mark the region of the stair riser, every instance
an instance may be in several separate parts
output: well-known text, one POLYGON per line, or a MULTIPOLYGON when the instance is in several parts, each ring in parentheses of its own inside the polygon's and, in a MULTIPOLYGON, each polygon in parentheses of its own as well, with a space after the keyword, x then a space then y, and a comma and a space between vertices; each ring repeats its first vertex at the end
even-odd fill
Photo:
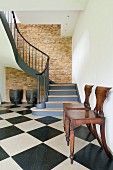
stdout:
POLYGON ((61 103, 54 104, 52 103, 46 103, 46 108, 63 108, 63 104, 61 103))
POLYGON ((70 89, 75 90, 75 86, 49 86, 49 89, 52 90, 66 90, 70 89))
POLYGON ((48 97, 48 101, 78 101, 78 98, 76 97, 77 98, 73 97, 48 97))
POLYGON ((76 95, 78 93, 75 91, 49 91, 49 95, 76 95))
POLYGON ((53 112, 55 111, 51 112, 46 111, 48 112, 44 111, 46 112, 40 111, 32 111, 32 114, 36 116, 63 116, 63 111, 58 112, 60 111, 55 112, 57 111, 53 112))

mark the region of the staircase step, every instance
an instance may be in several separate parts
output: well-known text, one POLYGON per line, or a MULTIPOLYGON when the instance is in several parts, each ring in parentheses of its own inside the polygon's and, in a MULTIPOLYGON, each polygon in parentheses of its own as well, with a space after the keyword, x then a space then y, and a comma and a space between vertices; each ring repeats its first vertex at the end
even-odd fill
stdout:
POLYGON ((48 95, 48 97, 54 97, 52 98, 57 97, 79 97, 76 95, 48 95))
POLYGON ((49 89, 48 102, 46 102, 46 108, 44 109, 37 109, 36 107, 32 108, 32 113, 33 115, 44 116, 62 116, 63 114, 63 103, 78 103, 78 96, 75 94, 77 94, 76 85, 74 84, 63 84, 59 83, 61 84, 51 84, 49 85, 49 89))
POLYGON ((49 86, 75 86, 75 84, 69 83, 58 83, 54 84, 49 84, 49 86))
POLYGON ((59 90, 55 89, 57 90, 48 90, 51 91, 55 91, 59 92, 66 91, 64 92, 70 91, 68 92, 75 91, 77 90, 69 89, 64 89, 66 90, 60 89, 62 90, 58 89, 59 90))
POLYGON ((75 90, 76 89, 75 85, 67 85, 69 86, 59 85, 58 86, 56 85, 52 86, 49 86, 49 90, 65 90, 68 89, 66 90, 71 89, 75 90))
POLYGON ((32 113, 33 115, 42 116, 62 116, 63 114, 63 108, 48 108, 42 109, 38 109, 35 107, 32 108, 32 113))
POLYGON ((76 95, 62 95, 60 96, 56 95, 58 96, 54 95, 49 95, 48 97, 48 101, 77 101, 78 100, 78 96, 76 95))
POLYGON ((67 103, 80 103, 77 101, 49 101, 45 103, 52 104, 56 104, 59 103, 57 104, 62 103, 60 104, 67 103))
POLYGON ((50 101, 46 102, 46 108, 63 108, 63 103, 77 103, 79 102, 71 101, 50 101))
POLYGON ((77 92, 77 91, 73 89, 74 90, 69 90, 71 89, 67 90, 49 90, 49 95, 70 95, 75 94, 76 96, 77 92))

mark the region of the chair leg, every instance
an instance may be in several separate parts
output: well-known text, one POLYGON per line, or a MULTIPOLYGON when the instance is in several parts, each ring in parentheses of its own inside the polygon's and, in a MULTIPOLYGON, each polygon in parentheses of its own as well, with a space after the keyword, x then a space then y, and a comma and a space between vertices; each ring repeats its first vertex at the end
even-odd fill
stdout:
POLYGON ((74 142, 75 138, 74 134, 74 130, 71 130, 70 133, 70 156, 71 164, 73 164, 74 152, 74 142))
POLYGON ((63 120, 64 130, 65 132, 65 121, 66 117, 65 119, 66 115, 65 110, 63 113, 63 120))
POLYGON ((86 124, 89 130, 90 132, 91 130, 91 124, 86 124))
POLYGON ((70 136, 70 122, 68 118, 66 118, 65 121, 65 128, 66 136, 67 146, 69 146, 70 136))
POLYGON ((103 147, 106 153, 109 158, 112 158, 112 156, 109 150, 108 149, 106 142, 105 135, 105 122, 104 120, 103 124, 100 125, 101 138, 102 138, 103 147))
POLYGON ((103 145, 99 137, 97 131, 96 126, 97 125, 93 124, 93 131, 94 135, 101 147, 103 147, 103 145))
POLYGON ((87 126, 90 131, 94 137, 95 138, 96 138, 101 147, 102 146, 103 147, 102 143, 98 135, 95 124, 93 124, 93 128, 91 124, 87 124, 87 126))

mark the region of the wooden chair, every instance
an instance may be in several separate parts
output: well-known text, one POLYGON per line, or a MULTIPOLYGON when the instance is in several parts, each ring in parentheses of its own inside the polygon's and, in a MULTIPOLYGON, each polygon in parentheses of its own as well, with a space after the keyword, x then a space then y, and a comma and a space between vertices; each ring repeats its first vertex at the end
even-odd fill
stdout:
MULTIPOLYGON (((67 110, 90 110, 91 109, 89 101, 90 93, 91 95, 93 85, 85 85, 84 89, 85 93, 85 99, 84 103, 78 103, 80 102, 72 103, 64 103, 63 105, 64 111, 63 115, 64 129, 65 131, 65 119, 67 115, 67 110)), ((67 145, 69 145, 69 142, 67 137, 67 145)))
POLYGON ((101 87, 97 86, 95 91, 96 97, 96 105, 94 110, 67 110, 67 114, 65 118, 65 122, 66 138, 68 138, 69 141, 70 139, 70 154, 71 164, 73 163, 74 151, 74 139, 75 141, 74 130, 76 134, 76 130, 75 128, 78 126, 85 124, 89 125, 89 130, 91 127, 91 131, 94 136, 95 134, 95 136, 99 143, 104 149, 108 157, 111 158, 112 156, 107 146, 105 136, 105 119, 103 109, 103 104, 106 98, 108 93, 111 88, 105 87, 101 87), (96 128, 96 124, 100 125, 101 140, 99 137, 96 128))

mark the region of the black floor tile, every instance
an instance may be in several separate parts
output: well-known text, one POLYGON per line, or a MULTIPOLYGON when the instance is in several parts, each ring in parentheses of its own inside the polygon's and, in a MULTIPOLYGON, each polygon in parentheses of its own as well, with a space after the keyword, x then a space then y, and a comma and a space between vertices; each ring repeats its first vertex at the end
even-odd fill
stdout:
POLYGON ((42 127, 38 129, 33 130, 29 132, 27 132, 41 141, 43 142, 52 138, 63 133, 64 132, 62 132, 58 130, 48 126, 43 126, 45 127, 42 127))
POLYGON ((24 122, 31 120, 31 119, 24 116, 18 116, 20 117, 16 117, 8 119, 7 120, 7 121, 13 124, 16 124, 24 122))
POLYGON ((32 111, 30 110, 23 110, 21 111, 17 111, 17 113, 24 115, 32 113, 32 111))
POLYGON ((24 108, 30 109, 35 106, 33 105, 29 105, 31 106, 27 106, 24 108))
POLYGON ((0 146, 0 161, 9 157, 9 156, 0 146))
POLYGON ((13 108, 17 108, 21 106, 16 105, 12 105, 10 106, 4 106, 9 109, 13 108))
POLYGON ((23 133, 23 131, 14 126, 8 126, 10 127, 1 128, 0 131, 0 140, 2 140, 6 138, 10 137, 23 133))
POLYGON ((12 111, 7 109, 5 110, 0 110, 0 114, 10 113, 14 111, 12 111))
MULTIPOLYGON (((109 160, 105 166, 106 167, 102 170, 113 170, 113 160, 109 160)), ((93 169, 91 170, 95 170, 97 169, 93 169)))
POLYGON ((89 142, 93 141, 95 139, 91 133, 90 132, 88 128, 83 126, 79 126, 81 127, 77 127, 74 132, 76 137, 80 138, 89 142))
POLYGON ((89 144, 74 155, 74 160, 86 167, 92 170, 109 170, 113 169, 113 160, 110 161, 107 156, 104 150, 100 147, 96 145, 89 143, 91 144, 89 144))
POLYGON ((50 124, 54 123, 55 122, 62 120, 54 117, 48 116, 45 117, 37 119, 36 120, 47 125, 50 124))
POLYGON ((18 154, 18 155, 13 156, 13 158, 19 165, 22 169, 27 170, 50 170, 54 168, 56 166, 62 162, 67 159, 67 157, 53 149, 48 146, 44 144, 40 144, 40 145, 34 147, 28 150, 18 154))

